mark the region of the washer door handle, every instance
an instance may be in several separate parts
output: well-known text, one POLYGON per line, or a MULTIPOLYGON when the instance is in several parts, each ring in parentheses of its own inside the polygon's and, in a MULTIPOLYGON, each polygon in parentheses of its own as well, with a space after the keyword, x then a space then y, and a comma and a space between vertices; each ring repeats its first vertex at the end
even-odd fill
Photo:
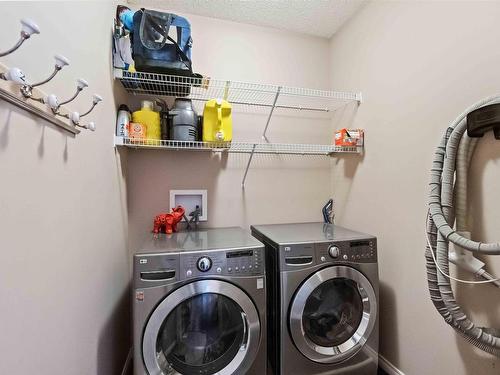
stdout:
POLYGON ((286 257, 285 259, 285 263, 288 265, 296 266, 301 265, 307 265, 312 263, 313 261, 313 257, 311 256, 298 256, 294 257, 286 257))

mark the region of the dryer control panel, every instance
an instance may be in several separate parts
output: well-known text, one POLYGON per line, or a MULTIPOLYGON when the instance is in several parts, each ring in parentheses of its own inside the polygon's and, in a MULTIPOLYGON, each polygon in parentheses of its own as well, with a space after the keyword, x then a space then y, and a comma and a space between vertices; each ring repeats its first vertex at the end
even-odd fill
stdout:
POLYGON ((181 279, 186 279, 196 277, 213 275, 236 276, 252 276, 264 274, 263 260, 263 248, 254 248, 252 249, 244 249, 221 251, 212 251, 189 253, 184 253, 180 255, 180 267, 182 274, 180 275, 181 279))
POLYGON ((327 242, 307 243, 280 246, 280 271, 288 271, 301 268, 313 266, 319 264, 325 264, 349 262, 350 263, 377 263, 377 254, 376 237, 365 239, 327 242))
POLYGON ((316 248, 320 261, 324 262, 333 260, 358 263, 373 263, 377 262, 376 238, 370 238, 368 239, 336 242, 332 243, 317 243, 316 248))

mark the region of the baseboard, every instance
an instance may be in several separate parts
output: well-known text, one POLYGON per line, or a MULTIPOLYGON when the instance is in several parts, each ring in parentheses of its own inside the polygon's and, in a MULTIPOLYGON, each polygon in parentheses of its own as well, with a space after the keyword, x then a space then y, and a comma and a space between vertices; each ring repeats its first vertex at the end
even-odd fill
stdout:
POLYGON ((132 348, 129 349, 128 354, 122 370, 121 375, 124 375, 131 374, 131 367, 130 369, 132 362, 132 348))
POLYGON ((383 356, 379 354, 379 367, 383 370, 389 375, 405 375, 403 372, 396 367, 384 357, 383 356))

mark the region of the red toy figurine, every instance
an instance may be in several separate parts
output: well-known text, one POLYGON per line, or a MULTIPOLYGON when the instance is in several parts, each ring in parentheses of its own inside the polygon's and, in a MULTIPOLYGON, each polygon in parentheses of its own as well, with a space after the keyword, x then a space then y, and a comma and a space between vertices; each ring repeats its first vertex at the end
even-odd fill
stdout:
POLYGON ((153 234, 163 233, 170 234, 177 231, 177 225, 183 218, 185 213, 185 209, 181 206, 177 206, 176 208, 172 209, 172 213, 160 214, 155 217, 154 222, 153 234))

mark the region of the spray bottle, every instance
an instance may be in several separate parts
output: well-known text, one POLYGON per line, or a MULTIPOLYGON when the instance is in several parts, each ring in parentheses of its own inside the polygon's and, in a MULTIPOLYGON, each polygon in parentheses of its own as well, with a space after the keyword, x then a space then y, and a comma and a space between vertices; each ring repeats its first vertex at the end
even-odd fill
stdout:
POLYGON ((129 135, 129 126, 131 119, 131 114, 129 108, 125 105, 121 104, 119 107, 117 116, 116 133, 117 136, 126 137, 130 136, 129 135))

